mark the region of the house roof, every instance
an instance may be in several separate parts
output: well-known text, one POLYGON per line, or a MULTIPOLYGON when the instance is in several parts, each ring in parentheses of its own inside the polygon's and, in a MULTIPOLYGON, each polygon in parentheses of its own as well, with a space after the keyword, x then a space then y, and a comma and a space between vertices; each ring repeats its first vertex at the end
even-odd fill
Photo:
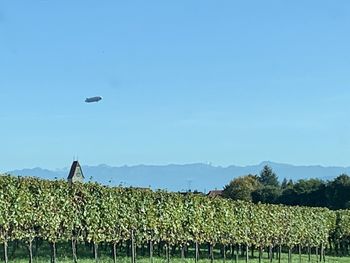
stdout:
POLYGON ((212 190, 206 195, 210 197, 222 196, 223 190, 212 190))
POLYGON ((75 174, 77 169, 80 169, 81 174, 83 178, 85 178, 83 174, 82 168, 81 167, 78 161, 73 161, 69 174, 67 179, 71 179, 73 178, 75 174))

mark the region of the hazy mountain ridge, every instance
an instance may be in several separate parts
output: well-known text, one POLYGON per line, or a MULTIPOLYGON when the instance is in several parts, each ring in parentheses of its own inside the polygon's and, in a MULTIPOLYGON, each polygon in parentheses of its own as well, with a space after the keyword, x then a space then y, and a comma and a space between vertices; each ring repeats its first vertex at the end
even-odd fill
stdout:
MULTIPOLYGON (((116 185, 146 187, 150 187, 154 189, 167 189, 173 191, 183 191, 189 189, 203 191, 208 191, 212 189, 221 189, 231 180, 235 177, 248 174, 258 174, 262 169, 264 165, 269 165, 276 173, 281 181, 284 178, 295 180, 309 178, 319 178, 325 180, 330 180, 342 173, 350 174, 350 167, 327 167, 315 165, 309 166, 301 166, 269 162, 263 162, 257 165, 243 166, 237 166, 233 165, 225 167, 199 163, 190 164, 148 165, 123 166, 115 167, 103 164, 95 166, 82 166, 86 181, 92 180, 103 184, 116 185)), ((10 174, 22 176, 34 176, 46 179, 66 179, 70 168, 58 169, 54 171, 37 167, 30 169, 25 169, 9 171, 10 174)))

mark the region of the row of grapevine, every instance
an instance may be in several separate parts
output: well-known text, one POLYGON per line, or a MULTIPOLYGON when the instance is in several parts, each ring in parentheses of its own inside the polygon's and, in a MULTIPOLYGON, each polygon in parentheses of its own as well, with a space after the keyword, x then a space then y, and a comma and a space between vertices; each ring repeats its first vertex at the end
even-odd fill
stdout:
POLYGON ((168 247, 174 245, 182 247, 191 242, 198 244, 204 243, 230 245, 242 244, 248 247, 252 246, 259 248, 283 246, 291 248, 299 245, 305 247, 326 247, 330 237, 336 230, 341 231, 341 238, 350 237, 350 211, 336 212, 321 208, 291 207, 277 205, 255 204, 218 198, 210 198, 192 194, 184 195, 162 191, 153 191, 146 189, 108 187, 93 183, 68 185, 65 181, 53 181, 7 176, 0 176, 0 242, 4 245, 5 261, 7 263, 7 243, 14 240, 21 240, 28 245, 30 262, 32 262, 32 244, 34 239, 38 237, 48 241, 52 248, 52 261, 55 262, 56 254, 55 244, 59 241, 72 241, 73 256, 76 261, 77 257, 75 249, 77 242, 85 241, 93 243, 97 259, 98 244, 105 242, 115 245, 121 241, 131 240, 136 244, 165 242, 168 247))

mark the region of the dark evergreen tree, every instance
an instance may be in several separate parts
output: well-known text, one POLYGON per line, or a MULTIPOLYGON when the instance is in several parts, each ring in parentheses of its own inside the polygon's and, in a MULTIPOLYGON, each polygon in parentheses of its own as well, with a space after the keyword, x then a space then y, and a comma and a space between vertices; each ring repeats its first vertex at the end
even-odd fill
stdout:
POLYGON ((332 181, 328 183, 326 191, 326 195, 328 203, 328 207, 334 209, 344 209, 348 207, 348 203, 350 200, 350 178, 349 176, 345 174, 341 174, 336 178, 332 181))
POLYGON ((288 180, 286 179, 288 178, 284 178, 281 185, 281 189, 283 190, 287 188, 292 188, 294 184, 292 179, 288 180))
POLYGON ((285 177, 282 182, 281 187, 283 189, 287 188, 288 182, 288 181, 285 177))
POLYGON ((272 168, 267 165, 265 165, 258 178, 259 182, 264 186, 268 186, 279 187, 279 183, 277 175, 273 172, 272 168))

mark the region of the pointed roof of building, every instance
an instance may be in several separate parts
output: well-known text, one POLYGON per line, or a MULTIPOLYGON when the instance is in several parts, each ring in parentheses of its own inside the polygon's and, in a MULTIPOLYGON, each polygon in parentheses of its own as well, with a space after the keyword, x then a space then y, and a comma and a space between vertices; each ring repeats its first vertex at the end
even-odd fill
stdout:
POLYGON ((212 197, 222 196, 223 192, 223 190, 211 190, 207 195, 207 196, 212 197))
POLYGON ((69 174, 67 179, 72 179, 76 173, 80 171, 80 175, 81 174, 83 178, 85 178, 83 174, 82 169, 78 161, 73 161, 69 174))

